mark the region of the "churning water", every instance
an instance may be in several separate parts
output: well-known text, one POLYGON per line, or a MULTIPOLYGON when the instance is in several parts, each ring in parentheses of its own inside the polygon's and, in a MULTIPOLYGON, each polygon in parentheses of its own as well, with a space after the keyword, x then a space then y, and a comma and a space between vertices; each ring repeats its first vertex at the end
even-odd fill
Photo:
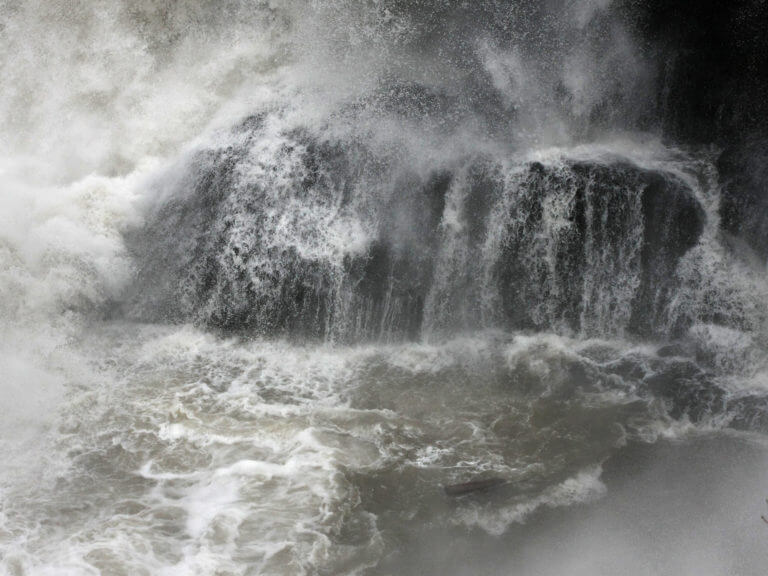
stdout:
POLYGON ((652 63, 610 2, 291 1, 1 1, 0 10, 0 363, 0 572, 10 574, 761 574, 768 562, 767 534, 760 522, 768 448, 768 286, 763 265, 720 228, 720 187, 714 149, 677 147, 653 137, 652 63))

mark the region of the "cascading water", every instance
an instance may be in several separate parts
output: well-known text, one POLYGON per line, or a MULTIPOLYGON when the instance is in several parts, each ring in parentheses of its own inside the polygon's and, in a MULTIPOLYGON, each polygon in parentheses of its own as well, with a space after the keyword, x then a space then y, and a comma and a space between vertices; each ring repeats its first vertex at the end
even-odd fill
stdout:
MULTIPOLYGON (((768 559, 759 517, 768 460, 768 285, 764 261, 764 156, 749 99, 761 81, 735 76, 716 80, 745 94, 719 107, 722 128, 707 117, 713 98, 686 70, 700 37, 685 26, 714 26, 694 18, 672 34, 677 17, 656 3, 612 0, 350 1, 17 2, 0 0, 0 66, 6 85, 0 93, 0 451, 0 574, 761 574, 768 559), (748 128, 755 133, 742 141, 730 133, 748 128)), ((732 18, 743 25, 762 8, 749 5, 732 18)), ((738 42, 755 53, 760 40, 738 42)))

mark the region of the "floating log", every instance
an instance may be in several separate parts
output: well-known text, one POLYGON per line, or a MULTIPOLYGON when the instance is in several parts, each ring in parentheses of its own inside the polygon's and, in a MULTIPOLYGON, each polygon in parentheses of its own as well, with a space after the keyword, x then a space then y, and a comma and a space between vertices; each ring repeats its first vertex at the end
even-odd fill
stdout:
POLYGON ((453 497, 463 496, 468 494, 487 491, 507 483, 507 481, 501 478, 487 478, 489 479, 476 480, 463 483, 448 485, 444 486, 443 488, 446 495, 453 497))

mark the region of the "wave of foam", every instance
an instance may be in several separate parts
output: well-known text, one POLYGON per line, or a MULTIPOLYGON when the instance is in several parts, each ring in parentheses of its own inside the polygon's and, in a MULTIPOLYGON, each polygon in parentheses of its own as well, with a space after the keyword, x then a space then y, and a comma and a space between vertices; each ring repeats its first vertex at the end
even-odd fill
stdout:
POLYGON ((600 479, 602 468, 598 466, 591 469, 587 469, 551 488, 535 498, 521 503, 492 508, 488 506, 471 506, 463 510, 457 515, 455 522, 469 527, 478 526, 490 534, 496 536, 503 534, 512 523, 523 523, 529 515, 536 511, 540 507, 551 507, 572 506, 578 504, 584 504, 599 498, 605 494, 606 488, 600 479))

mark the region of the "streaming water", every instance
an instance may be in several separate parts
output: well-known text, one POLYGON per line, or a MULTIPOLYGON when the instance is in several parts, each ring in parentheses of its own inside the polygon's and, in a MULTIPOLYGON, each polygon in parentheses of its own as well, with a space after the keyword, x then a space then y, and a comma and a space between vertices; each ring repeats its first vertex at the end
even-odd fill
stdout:
POLYGON ((520 574, 613 574, 624 558, 661 558, 631 566, 626 573, 758 574, 767 553, 743 523, 745 502, 755 501, 756 535, 763 494, 753 493, 768 461, 768 372, 765 269, 720 229, 715 149, 679 149, 641 131, 647 109, 647 58, 608 1, 554 2, 248 1, 0 2, 0 329, 0 574, 308 574, 509 573, 513 550, 520 574), (679 547, 661 552, 651 521, 675 501, 679 518, 722 524, 739 539, 705 566, 692 561, 723 534, 686 539, 682 524, 663 524, 658 532, 679 547), (692 494, 709 496, 678 463, 699 454, 691 466, 733 490, 712 495, 701 517, 692 494), (603 545, 585 536, 552 550, 561 523, 576 532, 608 533, 603 545), (663 492, 678 481, 690 484, 688 498, 663 492), (644 529, 622 541, 620 531, 636 521, 644 529), (662 487, 648 479, 649 469, 669 480, 662 487))

